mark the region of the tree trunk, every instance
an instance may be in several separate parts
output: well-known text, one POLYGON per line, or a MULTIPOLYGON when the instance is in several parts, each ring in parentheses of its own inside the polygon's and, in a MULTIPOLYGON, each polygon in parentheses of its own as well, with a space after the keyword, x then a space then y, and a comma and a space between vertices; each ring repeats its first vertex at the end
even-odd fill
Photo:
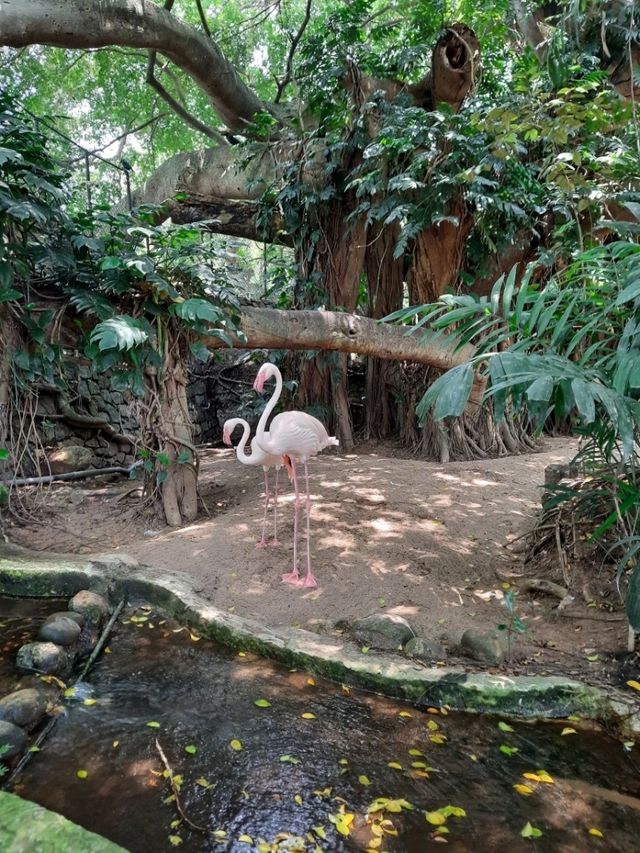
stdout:
MULTIPOLYGON (((362 215, 353 224, 347 221, 348 214, 354 205, 354 199, 350 198, 342 205, 334 205, 323 224, 323 237, 315 251, 312 271, 321 275, 329 309, 353 312, 357 305, 362 271, 366 247, 366 221, 362 215)), ((342 353, 329 362, 325 354, 305 362, 300 378, 297 400, 302 407, 311 409, 315 407, 327 411, 327 428, 336 434, 344 450, 350 451, 354 447, 353 428, 347 386, 348 354, 342 353)))
POLYGON ((198 507, 197 478, 197 454, 193 444, 192 427, 187 404, 187 377, 185 367, 188 355, 185 343, 181 341, 179 333, 174 336, 171 329, 166 329, 162 368, 158 375, 148 370, 147 377, 147 398, 150 414, 147 424, 146 448, 150 455, 152 464, 148 466, 146 490, 151 494, 157 494, 158 484, 163 513, 167 524, 176 527, 196 518, 198 507))
POLYGON ((455 286, 462 264, 466 239, 473 226, 473 218, 467 212, 462 193, 460 191, 447 212, 448 219, 443 220, 420 233, 415 239, 412 262, 407 279, 410 303, 415 305, 436 302, 447 289, 455 286))
MULTIPOLYGON (((368 286, 370 316, 374 319, 379 319, 402 307, 404 269, 403 258, 394 258, 394 251, 400 229, 399 224, 395 223, 391 226, 374 225, 369 233, 365 264, 368 286)), ((368 358, 366 367, 365 418, 365 438, 388 438, 396 432, 399 404, 397 390, 398 365, 376 358, 368 358)))

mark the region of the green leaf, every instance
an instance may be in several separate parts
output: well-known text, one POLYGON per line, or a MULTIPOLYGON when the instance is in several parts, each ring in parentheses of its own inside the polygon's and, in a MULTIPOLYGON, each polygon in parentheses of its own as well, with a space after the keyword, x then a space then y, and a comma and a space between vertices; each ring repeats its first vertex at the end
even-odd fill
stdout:
POLYGON ((423 422, 429 410, 433 407, 433 417, 437 420, 441 420, 446 417, 457 417, 464 411, 473 384, 474 372, 472 363, 468 363, 456 367, 448 371, 434 382, 423 397, 416 410, 421 423, 423 422))
POLYGON ((94 329, 90 336, 90 341, 98 345, 101 351, 114 349, 122 351, 130 350, 147 342, 149 338, 148 327, 145 322, 125 315, 100 322, 94 329))
POLYGON ((632 628, 635 632, 640 632, 640 562, 637 562, 630 579, 626 596, 626 610, 629 623, 632 628))
POLYGON ((527 822, 521 831, 521 836, 524 838, 540 838, 543 834, 541 830, 535 827, 529 822, 527 822))
POLYGON ((197 752, 197 747, 194 745, 187 745, 185 748, 185 752, 191 755, 195 755, 197 752))
POLYGON ((213 353, 205 346, 203 342, 198 340, 191 343, 190 348, 191 353, 199 362, 206 363, 213 357, 213 353))
POLYGON ((254 705, 255 705, 260 708, 266 708, 271 707, 271 704, 267 699, 261 698, 254 701, 254 705))

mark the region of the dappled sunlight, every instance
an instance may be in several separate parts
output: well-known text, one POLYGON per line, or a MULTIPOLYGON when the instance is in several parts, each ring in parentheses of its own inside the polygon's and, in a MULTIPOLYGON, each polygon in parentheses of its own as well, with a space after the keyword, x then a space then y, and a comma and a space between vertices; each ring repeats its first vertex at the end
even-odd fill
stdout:
MULTIPOLYGON (((214 601, 217 607, 272 625, 283 624, 318 630, 339 619, 378 613, 384 599, 386 612, 397 607, 407 607, 420 634, 456 642, 467 627, 483 628, 503 621, 503 594, 494 571, 511 569, 514 557, 504 546, 520 536, 539 506, 544 469, 551 459, 565 459, 573 445, 561 440, 562 452, 446 464, 374 454, 320 455, 309 462, 311 498, 311 561, 318 588, 306 590, 282 583, 281 575, 292 570, 294 499, 291 484, 281 477, 278 510, 278 546, 258 549, 265 500, 262 473, 238 464, 230 451, 205 451, 202 469, 209 472, 203 486, 205 500, 215 513, 180 531, 166 531, 123 549, 147 563, 189 573, 196 579, 198 592, 214 601)), ((300 507, 298 554, 301 576, 306 573, 306 530, 304 495, 300 507)), ((273 534, 272 508, 267 516, 267 537, 273 534)))

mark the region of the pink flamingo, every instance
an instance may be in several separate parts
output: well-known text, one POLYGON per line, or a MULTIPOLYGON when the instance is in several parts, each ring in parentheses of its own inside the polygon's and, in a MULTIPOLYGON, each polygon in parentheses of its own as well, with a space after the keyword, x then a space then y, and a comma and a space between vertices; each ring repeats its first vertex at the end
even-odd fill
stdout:
POLYGON ((295 494, 293 571, 282 576, 283 581, 302 587, 316 587, 317 583, 311 569, 310 548, 310 515, 311 503, 307 465, 308 459, 327 447, 333 445, 339 445, 339 441, 334 437, 329 436, 323 424, 311 415, 301 411, 289 411, 274 416, 267 433, 266 426, 269 417, 276 405, 281 394, 283 385, 282 375, 277 367, 269 362, 261 366, 254 384, 254 389, 261 393, 266 381, 271 378, 276 379, 276 388, 259 421, 254 440, 264 452, 274 456, 285 456, 285 463, 290 462, 295 494), (295 466, 296 462, 304 463, 306 493, 307 572, 302 580, 298 572, 297 549, 297 535, 300 497, 295 466))
POLYGON ((223 428, 223 442, 228 445, 232 445, 231 436, 237 426, 243 426, 243 435, 236 449, 237 459, 242 463, 248 465, 261 465, 264 473, 265 501, 262 529, 262 536, 256 547, 267 547, 265 534, 267 514, 270 498, 268 472, 270 467, 275 466, 276 471, 275 484, 274 513, 274 537, 271 545, 279 545, 277 538, 277 523, 278 485, 279 471, 283 463, 282 457, 271 455, 263 451, 258 445, 255 436, 251 442, 251 455, 247 454, 245 450, 250 432, 250 427, 247 421, 241 418, 235 418, 225 421, 223 428))

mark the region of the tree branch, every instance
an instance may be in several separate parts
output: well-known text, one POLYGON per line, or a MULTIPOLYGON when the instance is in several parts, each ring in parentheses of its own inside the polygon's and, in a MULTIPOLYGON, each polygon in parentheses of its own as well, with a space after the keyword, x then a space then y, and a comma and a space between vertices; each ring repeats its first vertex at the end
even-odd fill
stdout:
MULTIPOLYGON (((322 350, 361 354, 385 359, 415 362, 446 370, 468 361, 476 352, 471 345, 456 349, 456 344, 442 335, 424 329, 410 334, 411 328, 380 323, 371 319, 352 314, 315 310, 286 310, 242 307, 239 327, 247 340, 232 336, 235 349, 253 349, 322 350)), ((210 348, 221 348, 226 345, 217 337, 204 337, 203 342, 210 348)))
POLYGON ((196 0, 196 3, 200 20, 206 35, 211 41, 211 33, 209 29, 205 14, 202 5, 201 0, 196 0))
POLYGON ((102 145, 83 154, 79 157, 71 159, 68 163, 73 164, 82 160, 88 155, 90 156, 104 150, 120 140, 138 132, 141 130, 165 117, 168 113, 159 113, 139 125, 133 128, 127 130, 102 145))
POLYGON ((146 81, 171 108, 178 115, 182 118, 184 122, 199 132, 223 145, 228 144, 224 136, 217 130, 208 126, 192 115, 169 93, 155 76, 154 71, 156 56, 156 50, 151 50, 149 54, 146 77, 146 81))
POLYGON ((282 80, 278 83, 278 87, 274 102, 279 103, 285 88, 292 79, 292 67, 294 55, 298 45, 302 37, 310 19, 312 0, 307 0, 305 10, 305 14, 302 22, 296 34, 292 38, 285 68, 285 74, 282 80))
POLYGON ((223 121, 232 130, 243 130, 264 107, 260 99, 242 80, 235 68, 226 58, 218 46, 205 35, 190 27, 150 0, 90 0, 0 0, 0 45, 19 48, 34 44, 42 44, 73 49, 121 46, 158 51, 184 70, 206 94, 223 121))

